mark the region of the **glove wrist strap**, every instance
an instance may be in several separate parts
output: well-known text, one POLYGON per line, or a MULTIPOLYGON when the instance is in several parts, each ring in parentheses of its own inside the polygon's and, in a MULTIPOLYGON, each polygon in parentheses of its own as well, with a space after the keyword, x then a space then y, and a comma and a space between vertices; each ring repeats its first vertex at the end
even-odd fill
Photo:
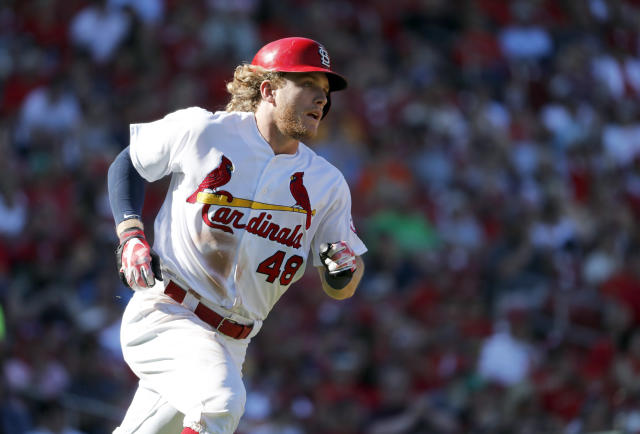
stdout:
POLYGON ((134 218, 132 219, 124 220, 118 224, 116 228, 116 232, 119 238, 123 238, 124 232, 134 228, 137 229, 144 230, 144 226, 141 220, 134 218))
POLYGON ((133 228, 131 229, 126 231, 120 234, 119 239, 121 245, 125 243, 129 240, 133 238, 139 238, 146 241, 146 238, 144 233, 142 229, 137 228, 133 228))

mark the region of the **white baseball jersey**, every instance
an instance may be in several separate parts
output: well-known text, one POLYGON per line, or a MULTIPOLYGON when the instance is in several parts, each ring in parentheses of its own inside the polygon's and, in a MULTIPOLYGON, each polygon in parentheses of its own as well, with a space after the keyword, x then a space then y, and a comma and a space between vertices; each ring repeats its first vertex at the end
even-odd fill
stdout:
POLYGON ((155 122, 131 125, 130 153, 133 164, 142 177, 151 182, 172 173, 169 191, 155 221, 155 237, 154 248, 160 256, 165 276, 173 276, 211 302, 248 320, 263 320, 286 289, 303 275, 309 251, 316 267, 321 265, 318 255, 321 243, 345 240, 358 256, 366 252, 366 247, 355 233, 351 219, 351 197, 345 179, 337 169, 301 142, 296 154, 275 154, 258 130, 254 114, 249 112, 209 112, 201 108, 193 107, 172 113, 155 122))

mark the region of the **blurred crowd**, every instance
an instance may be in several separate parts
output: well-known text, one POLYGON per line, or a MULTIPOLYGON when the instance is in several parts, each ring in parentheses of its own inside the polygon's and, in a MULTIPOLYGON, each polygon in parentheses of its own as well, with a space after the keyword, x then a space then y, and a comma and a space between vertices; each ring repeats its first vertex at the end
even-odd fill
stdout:
MULTIPOLYGON (((283 36, 307 36, 322 42, 331 54, 333 68, 349 78, 349 90, 333 95, 333 107, 312 147, 344 172, 352 190, 354 223, 369 247, 365 277, 355 298, 340 303, 324 296, 313 269, 282 298, 251 345, 244 368, 248 397, 240 434, 592 433, 615 429, 623 433, 640 433, 640 227, 635 220, 640 217, 640 1, 636 0, 197 0, 6 0, 0 6, 0 238, 0 433, 108 434, 120 422, 137 384, 119 352, 119 320, 131 292, 117 278, 114 254, 116 239, 106 191, 106 170, 116 154, 128 144, 128 123, 152 121, 174 110, 195 105, 216 111, 226 104, 225 85, 237 63, 248 62, 262 44, 283 36)), ((148 186, 143 217, 149 226, 165 194, 166 181, 148 186)))

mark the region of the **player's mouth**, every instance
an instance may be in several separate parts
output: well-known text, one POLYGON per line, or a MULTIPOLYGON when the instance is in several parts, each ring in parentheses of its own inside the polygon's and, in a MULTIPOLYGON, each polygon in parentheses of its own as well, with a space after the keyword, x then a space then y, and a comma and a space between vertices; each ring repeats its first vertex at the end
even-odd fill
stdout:
POLYGON ((306 115, 307 116, 317 121, 321 119, 321 112, 319 111, 310 111, 312 112, 307 112, 306 115))

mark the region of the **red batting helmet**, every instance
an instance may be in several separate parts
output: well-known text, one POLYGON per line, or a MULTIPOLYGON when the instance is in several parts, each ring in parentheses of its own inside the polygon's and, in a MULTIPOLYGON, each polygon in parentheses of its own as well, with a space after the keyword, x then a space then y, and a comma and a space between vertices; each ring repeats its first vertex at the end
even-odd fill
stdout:
MULTIPOLYGON (((270 42, 261 48, 255 55, 251 64, 262 67, 270 71, 289 72, 325 72, 329 82, 330 92, 342 90, 348 86, 345 78, 331 70, 330 58, 326 49, 319 43, 311 39, 299 37, 289 37, 270 42)), ((327 115, 331 102, 329 95, 323 111, 323 117, 327 115)))

